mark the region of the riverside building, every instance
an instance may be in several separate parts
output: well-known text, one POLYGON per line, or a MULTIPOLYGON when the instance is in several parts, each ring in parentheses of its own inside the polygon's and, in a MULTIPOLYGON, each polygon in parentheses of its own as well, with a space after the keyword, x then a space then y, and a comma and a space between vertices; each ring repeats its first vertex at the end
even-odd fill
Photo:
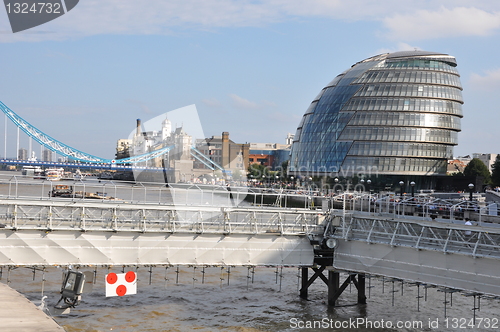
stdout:
POLYGON ((306 111, 297 129, 291 151, 289 175, 301 176, 362 177, 377 177, 383 182, 418 181, 420 187, 433 186, 428 176, 446 175, 447 162, 453 156, 453 146, 457 145, 457 135, 460 130, 460 120, 462 116, 462 89, 455 57, 446 54, 423 51, 406 51, 378 55, 359 62, 339 75, 322 90, 306 111))

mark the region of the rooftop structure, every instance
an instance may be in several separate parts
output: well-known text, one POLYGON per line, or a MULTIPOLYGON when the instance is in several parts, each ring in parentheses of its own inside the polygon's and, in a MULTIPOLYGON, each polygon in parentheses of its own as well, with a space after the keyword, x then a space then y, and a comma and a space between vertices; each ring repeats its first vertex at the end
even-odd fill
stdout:
POLYGON ((273 170, 277 170, 281 168, 284 162, 288 161, 290 156, 290 150, 293 139, 293 135, 288 132, 286 139, 286 144, 272 143, 250 143, 249 165, 260 164, 268 167, 273 170))
MULTIPOLYGON (((229 138, 229 132, 222 132, 222 136, 214 136, 201 140, 197 140, 196 145, 199 150, 200 151, 211 160, 225 168, 227 170, 238 170, 244 172, 248 165, 249 144, 244 144, 236 143, 229 138)), ((195 163, 195 167, 203 168, 203 165, 199 163, 195 163)))

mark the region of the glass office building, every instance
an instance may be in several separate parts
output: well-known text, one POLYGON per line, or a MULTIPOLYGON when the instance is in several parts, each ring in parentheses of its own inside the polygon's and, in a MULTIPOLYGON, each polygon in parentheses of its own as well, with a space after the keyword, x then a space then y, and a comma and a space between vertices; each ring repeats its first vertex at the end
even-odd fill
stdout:
POLYGON ((462 90, 455 57, 445 54, 422 51, 408 51, 378 55, 359 62, 338 76, 319 93, 305 113, 298 127, 292 147, 289 170, 289 175, 336 176, 349 176, 365 174, 417 176, 445 175, 447 166, 447 160, 452 158, 453 148, 456 144, 462 116, 462 90))

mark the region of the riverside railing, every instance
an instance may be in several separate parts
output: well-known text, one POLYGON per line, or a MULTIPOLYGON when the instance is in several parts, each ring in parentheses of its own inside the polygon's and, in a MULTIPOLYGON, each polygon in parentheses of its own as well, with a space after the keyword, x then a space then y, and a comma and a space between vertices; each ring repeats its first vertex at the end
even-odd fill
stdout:
POLYGON ((45 231, 66 230, 95 231, 161 232, 172 233, 219 234, 260 234, 303 235, 322 232, 324 228, 323 222, 324 217, 315 211, 307 209, 249 208, 218 208, 210 206, 195 206, 197 207, 136 204, 104 204, 100 202, 74 202, 70 203, 59 201, 0 200, 0 220, 1 228, 18 230, 33 229, 45 231))
POLYGON ((72 180, 52 181, 17 175, 11 176, 0 174, 0 198, 75 201, 89 200, 122 204, 129 203, 225 207, 248 206, 261 207, 272 206, 286 208, 322 209, 329 208, 348 211, 358 211, 371 215, 383 215, 401 218, 423 217, 430 219, 436 218, 462 222, 467 217, 483 223, 487 215, 494 216, 497 209, 494 204, 486 204, 475 201, 438 199, 429 195, 414 197, 408 195, 400 196, 393 193, 379 194, 359 191, 338 193, 321 196, 317 193, 280 189, 273 190, 249 187, 240 187, 217 185, 191 184, 139 183, 91 178, 86 180, 72 180), (50 194, 60 186, 71 187, 71 194, 59 195, 50 194))
POLYGON ((294 190, 259 188, 239 186, 230 186, 219 184, 197 184, 181 183, 169 184, 153 182, 132 182, 92 178, 54 181, 18 175, 9 176, 4 174, 0 174, 0 198, 17 199, 22 199, 78 201, 91 199, 95 201, 118 203, 127 203, 159 204, 232 207, 237 206, 258 206, 262 207, 271 206, 286 208, 308 208, 312 209, 321 208, 321 201, 327 199, 312 192, 303 193, 294 190), (60 187, 68 188, 65 193, 60 187))

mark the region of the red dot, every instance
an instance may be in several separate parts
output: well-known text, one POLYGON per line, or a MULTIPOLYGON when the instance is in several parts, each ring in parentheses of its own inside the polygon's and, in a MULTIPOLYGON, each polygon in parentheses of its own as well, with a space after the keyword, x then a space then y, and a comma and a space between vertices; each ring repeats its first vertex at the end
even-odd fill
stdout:
POLYGON ((106 276, 106 280, 108 284, 112 284, 116 283, 116 282, 118 278, 116 273, 110 273, 106 276))
POLYGON ((128 271, 125 276, 125 280, 130 283, 131 282, 135 281, 136 277, 136 276, 135 272, 131 271, 128 271))
POLYGON ((116 292, 118 296, 124 296, 126 294, 127 290, 126 286, 124 285, 119 285, 118 287, 117 285, 116 292))

